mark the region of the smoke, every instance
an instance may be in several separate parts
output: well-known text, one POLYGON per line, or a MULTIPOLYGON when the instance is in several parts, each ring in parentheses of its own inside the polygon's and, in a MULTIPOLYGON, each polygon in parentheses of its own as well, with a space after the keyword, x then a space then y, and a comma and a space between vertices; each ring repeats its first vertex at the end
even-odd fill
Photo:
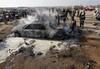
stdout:
POLYGON ((40 23, 44 23, 45 25, 49 27, 50 24, 54 25, 55 23, 55 19, 56 21, 55 17, 57 14, 57 12, 53 12, 53 13, 48 10, 49 9, 45 9, 41 8, 43 9, 36 8, 36 14, 39 22, 40 20, 40 23))
POLYGON ((18 24, 29 24, 35 21, 36 21, 36 16, 27 16, 27 18, 23 18, 18 21, 18 24))
POLYGON ((57 12, 55 12, 51 13, 48 9, 42 8, 43 9, 39 8, 35 8, 35 11, 37 12, 33 12, 31 13, 32 15, 31 16, 27 16, 27 18, 22 18, 18 21, 18 25, 21 24, 27 24, 34 23, 34 21, 38 21, 38 22, 43 24, 49 26, 49 24, 55 24, 55 19, 56 21, 55 17, 57 14, 57 12))

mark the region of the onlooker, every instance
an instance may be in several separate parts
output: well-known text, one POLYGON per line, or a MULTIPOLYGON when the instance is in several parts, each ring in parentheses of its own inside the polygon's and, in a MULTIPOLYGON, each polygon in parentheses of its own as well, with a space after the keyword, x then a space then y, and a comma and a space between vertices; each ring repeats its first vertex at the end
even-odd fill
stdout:
POLYGON ((83 30, 84 27, 84 23, 85 17, 85 11, 82 11, 80 14, 80 26, 83 30))
POLYGON ((68 11, 66 9, 66 13, 64 14, 66 14, 66 18, 69 19, 68 16, 68 11))
POLYGON ((77 13, 77 17, 79 17, 80 11, 78 8, 77 13))
POLYGON ((65 27, 66 24, 66 18, 63 19, 64 25, 65 27))
POLYGON ((75 34, 76 25, 76 21, 72 19, 72 22, 70 27, 71 29, 70 36, 73 32, 75 34))
POLYGON ((7 21, 6 17, 6 13, 7 12, 3 11, 3 20, 5 24, 8 24, 7 21))
POLYGON ((73 21, 76 13, 76 10, 74 8, 72 11, 72 19, 73 21))

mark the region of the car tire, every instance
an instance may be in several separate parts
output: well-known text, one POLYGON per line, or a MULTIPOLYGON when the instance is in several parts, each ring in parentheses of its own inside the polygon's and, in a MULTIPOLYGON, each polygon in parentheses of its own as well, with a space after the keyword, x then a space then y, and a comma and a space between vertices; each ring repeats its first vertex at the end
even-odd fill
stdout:
POLYGON ((21 34, 19 32, 15 32, 14 35, 16 37, 21 37, 21 34))

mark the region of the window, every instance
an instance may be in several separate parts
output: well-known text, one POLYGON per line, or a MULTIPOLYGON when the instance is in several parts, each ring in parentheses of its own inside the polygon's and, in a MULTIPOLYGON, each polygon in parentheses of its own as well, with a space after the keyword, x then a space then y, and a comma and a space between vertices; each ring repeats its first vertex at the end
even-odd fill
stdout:
POLYGON ((33 24, 33 29, 44 30, 45 30, 45 27, 41 24, 33 24))
POLYGON ((32 24, 28 25, 25 29, 34 29, 41 30, 45 30, 45 27, 41 24, 32 24))
POLYGON ((33 27, 31 23, 30 25, 29 25, 24 29, 33 29, 33 27))

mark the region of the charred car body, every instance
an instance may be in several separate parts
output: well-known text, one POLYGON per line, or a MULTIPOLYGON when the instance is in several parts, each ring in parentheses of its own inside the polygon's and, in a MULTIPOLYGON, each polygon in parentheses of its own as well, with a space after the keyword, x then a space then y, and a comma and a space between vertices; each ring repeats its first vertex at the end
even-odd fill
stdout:
POLYGON ((35 10, 39 12, 36 12, 36 21, 32 21, 34 22, 30 24, 26 24, 22 23, 23 24, 19 25, 12 29, 12 33, 14 33, 14 36, 21 37, 36 38, 51 39, 58 39, 56 40, 61 39, 66 39, 70 37, 70 32, 71 30, 70 25, 64 26, 57 25, 56 20, 56 16, 55 18, 56 14, 55 15, 53 14, 49 14, 49 11, 47 11, 35 10))
POLYGON ((36 22, 35 23, 24 25, 19 25, 18 27, 16 26, 12 31, 13 34, 14 32, 14 36, 19 37, 24 37, 33 38, 37 38, 50 39, 64 39, 68 38, 69 35, 66 33, 64 27, 55 27, 51 26, 47 27, 46 25, 36 22))
POLYGON ((100 11, 96 13, 96 19, 99 20, 100 20, 100 11))
POLYGON ((96 19, 99 20, 100 20, 100 8, 96 8, 95 13, 96 19))

